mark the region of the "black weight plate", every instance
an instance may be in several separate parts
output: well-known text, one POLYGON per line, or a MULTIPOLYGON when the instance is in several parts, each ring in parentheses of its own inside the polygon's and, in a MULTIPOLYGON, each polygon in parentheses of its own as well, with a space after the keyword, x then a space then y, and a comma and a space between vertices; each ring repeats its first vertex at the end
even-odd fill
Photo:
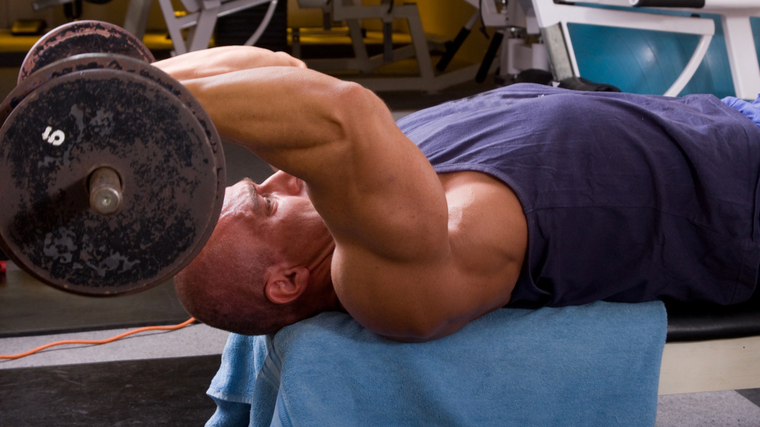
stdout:
POLYGON ((35 43, 26 56, 21 67, 18 78, 18 83, 20 83, 35 71, 45 66, 74 55, 88 53, 109 53, 127 56, 150 63, 156 60, 140 39, 122 28, 112 24, 99 21, 86 20, 84 21, 77 21, 59 26, 47 33, 35 43))
MULTIPOLYGON (((120 55, 96 53, 76 55, 41 68, 27 78, 12 91, 0 105, 0 123, 4 122, 14 108, 30 93, 42 85, 59 77, 75 72, 94 69, 108 69, 124 71, 135 73, 154 81, 178 97, 193 113, 204 129, 215 156, 217 168, 217 198, 215 209, 219 213, 223 204, 226 172, 224 154, 220 138, 209 116, 187 89, 174 79, 162 71, 142 61, 120 55)), ((202 241, 207 240, 213 231, 215 222, 208 227, 202 241)))
POLYGON ((138 74, 109 69, 96 69, 72 73, 55 79, 33 91, 12 112, 0 131, 0 203, 4 208, 0 213, 0 236, 4 247, 22 267, 44 282, 71 292, 92 295, 111 295, 135 292, 165 281, 189 262, 205 242, 218 216, 218 176, 216 160, 203 128, 180 99, 157 83, 138 74), (88 175, 99 166, 108 166, 119 172, 123 183, 123 206, 112 216, 100 216, 89 208, 86 184, 88 175), (57 132, 65 136, 58 146, 44 139, 43 135, 57 132))

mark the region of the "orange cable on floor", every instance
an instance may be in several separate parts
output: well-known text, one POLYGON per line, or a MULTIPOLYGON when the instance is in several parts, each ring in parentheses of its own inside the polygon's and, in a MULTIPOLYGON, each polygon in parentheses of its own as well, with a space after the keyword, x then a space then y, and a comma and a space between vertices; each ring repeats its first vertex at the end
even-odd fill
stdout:
POLYGON ((80 344, 97 345, 109 343, 137 333, 152 331, 171 331, 183 328, 195 321, 194 317, 180 324, 171 326, 154 326, 138 328, 104 340, 68 340, 55 342, 47 344, 26 352, 13 355, 0 355, 0 359, 15 359, 22 358, 54 346, 70 344, 80 344))

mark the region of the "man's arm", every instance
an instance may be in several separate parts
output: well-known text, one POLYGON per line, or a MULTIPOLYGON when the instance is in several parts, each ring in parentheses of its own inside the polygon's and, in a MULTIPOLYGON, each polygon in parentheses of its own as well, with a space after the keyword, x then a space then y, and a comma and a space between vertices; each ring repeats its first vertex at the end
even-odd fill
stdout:
POLYGON ((208 112, 223 139, 243 145, 272 165, 302 179, 307 183, 310 198, 337 242, 332 271, 335 289, 344 307, 363 325, 376 332, 395 339, 414 341, 436 338, 456 331, 469 321, 503 303, 510 296, 503 289, 483 285, 482 277, 467 275, 471 270, 461 264, 449 238, 447 202, 441 182, 425 156, 398 128, 385 104, 371 92, 354 83, 341 81, 308 69, 272 66, 231 72, 211 77, 183 81, 208 112))
POLYGON ((307 183, 312 201, 336 237, 350 238, 351 243, 369 247, 376 253, 399 258, 421 254, 420 244, 430 248, 441 246, 447 236, 447 220, 446 203, 442 188, 432 167, 418 148, 401 133, 384 103, 371 92, 356 84, 339 80, 311 70, 291 67, 265 67, 183 82, 199 100, 209 113, 222 138, 246 147, 272 165, 302 179, 307 183))
POLYGON ((283 52, 273 52, 266 49, 250 46, 222 46, 191 52, 152 63, 156 67, 171 75, 176 79, 181 81, 212 76, 241 70, 273 66, 289 66, 306 68, 305 63, 283 52))
MULTIPOLYGON (((387 107, 375 94, 354 83, 344 81, 301 67, 301 62, 292 58, 296 66, 279 66, 282 61, 291 64, 286 54, 251 47, 229 47, 189 53, 153 64, 182 82, 204 106, 223 139, 244 146, 272 165, 302 179, 307 182, 312 200, 322 216, 336 232, 343 229, 349 233, 373 228, 371 224, 383 224, 390 218, 398 218, 403 224, 413 217, 420 223, 438 223, 439 234, 446 235, 446 202, 437 176, 423 154, 397 127, 387 107), (425 208, 432 202, 439 221, 425 208), (357 224, 355 218, 370 219, 370 223, 357 224), (205 75, 201 78, 187 78, 192 74, 205 75)), ((392 239, 388 251, 397 252, 402 246, 397 239, 392 239)), ((413 224, 416 234, 424 234, 425 224, 413 224)), ((384 235, 367 238, 377 247, 384 235)))

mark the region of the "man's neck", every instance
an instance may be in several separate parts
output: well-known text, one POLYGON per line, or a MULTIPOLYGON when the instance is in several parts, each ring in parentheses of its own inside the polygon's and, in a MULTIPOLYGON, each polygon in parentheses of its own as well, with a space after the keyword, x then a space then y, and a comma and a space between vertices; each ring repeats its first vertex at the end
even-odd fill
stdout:
POLYGON ((333 255, 335 248, 335 244, 332 240, 330 244, 325 246, 323 250, 309 267, 310 273, 310 286, 315 292, 314 296, 315 300, 320 301, 323 307, 323 311, 345 311, 339 301, 333 287, 331 272, 331 267, 333 255))

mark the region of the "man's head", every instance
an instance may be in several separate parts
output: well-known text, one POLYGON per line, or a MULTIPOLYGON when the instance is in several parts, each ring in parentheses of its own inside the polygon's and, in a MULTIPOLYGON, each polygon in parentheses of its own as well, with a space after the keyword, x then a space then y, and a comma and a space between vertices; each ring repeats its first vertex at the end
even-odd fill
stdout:
POLYGON ((208 242, 196 258, 174 278, 175 288, 182 304, 197 319, 214 327, 247 335, 273 333, 285 326, 338 305, 331 285, 329 265, 334 244, 330 233, 309 199, 303 182, 283 172, 278 172, 260 185, 244 180, 227 189, 223 208, 216 226, 208 242))

